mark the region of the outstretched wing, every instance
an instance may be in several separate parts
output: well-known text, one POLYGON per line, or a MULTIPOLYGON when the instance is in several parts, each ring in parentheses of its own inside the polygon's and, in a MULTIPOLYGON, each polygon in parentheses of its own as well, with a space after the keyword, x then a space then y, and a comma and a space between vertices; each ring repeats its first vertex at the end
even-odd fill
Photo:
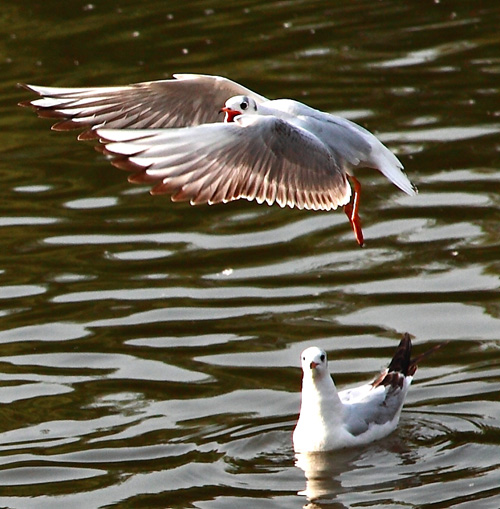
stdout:
POLYGON ((40 117, 58 119, 52 128, 56 130, 82 129, 79 139, 96 139, 95 128, 100 127, 119 129, 129 128, 133 129, 185 127, 222 121, 223 117, 219 114, 219 110, 230 97, 237 95, 247 95, 262 103, 268 99, 231 80, 216 76, 189 74, 174 74, 174 79, 146 82, 125 86, 89 88, 64 88, 20 85, 38 94, 41 98, 22 102, 20 105, 33 107, 40 117))
POLYGON ((189 200, 193 204, 226 202, 242 198, 286 206, 317 210, 329 210, 348 203, 351 191, 345 173, 339 168, 327 147, 315 136, 276 117, 255 115, 237 117, 233 123, 206 124, 190 128, 159 130, 118 130, 98 129, 97 133, 105 146, 105 152, 114 157, 113 165, 134 172, 129 181, 141 183, 156 183, 151 192, 155 194, 170 193, 174 201, 189 200))

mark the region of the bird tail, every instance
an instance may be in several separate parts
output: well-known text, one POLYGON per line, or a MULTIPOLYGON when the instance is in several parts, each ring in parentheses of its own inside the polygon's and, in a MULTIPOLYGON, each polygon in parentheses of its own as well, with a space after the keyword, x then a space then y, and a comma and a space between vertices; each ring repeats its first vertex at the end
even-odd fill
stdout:
MULTIPOLYGON (((395 372, 400 373, 408 377, 411 366, 411 357, 412 345, 410 337, 408 333, 405 333, 387 369, 388 373, 395 372)), ((415 368, 412 374, 416 371, 416 365, 415 368)))
POLYGON ((413 376, 417 369, 419 363, 424 359, 448 343, 448 342, 439 343, 432 348, 414 358, 411 358, 411 354, 412 346, 410 337, 408 333, 405 333, 388 368, 388 372, 394 371, 399 372, 407 376, 413 376))
POLYGON ((382 372, 379 376, 372 384, 374 387, 380 385, 402 386, 405 377, 414 375, 417 370, 419 362, 433 353, 449 342, 440 343, 423 353, 414 358, 411 358, 412 346, 410 335, 405 333, 397 348, 395 353, 387 369, 382 372))
POLYGON ((402 163, 399 160, 389 149, 378 140, 372 143, 372 152, 371 157, 375 163, 374 167, 380 171, 383 175, 404 192, 409 195, 414 195, 418 193, 416 186, 409 180, 404 171, 402 163))

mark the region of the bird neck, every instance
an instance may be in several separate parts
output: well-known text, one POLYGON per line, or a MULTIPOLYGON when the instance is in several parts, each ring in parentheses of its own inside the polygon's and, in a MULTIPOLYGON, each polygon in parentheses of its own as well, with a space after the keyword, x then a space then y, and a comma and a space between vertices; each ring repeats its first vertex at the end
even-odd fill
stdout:
POLYGON ((329 420, 341 420, 343 415, 343 406, 334 383, 330 375, 328 373, 314 377, 309 374, 303 378, 303 384, 301 409, 301 413, 303 412, 307 415, 320 415, 329 420))

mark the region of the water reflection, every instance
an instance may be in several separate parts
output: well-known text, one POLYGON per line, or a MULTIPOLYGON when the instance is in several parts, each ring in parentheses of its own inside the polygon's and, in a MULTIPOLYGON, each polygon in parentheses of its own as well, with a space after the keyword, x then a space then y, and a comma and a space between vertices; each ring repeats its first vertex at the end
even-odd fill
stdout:
POLYGON ((310 508, 323 507, 353 507, 348 501, 351 493, 357 493, 358 502, 366 497, 367 493, 372 489, 389 494, 393 485, 394 474, 399 478, 398 489, 404 489, 405 483, 404 479, 407 475, 402 472, 417 461, 416 455, 397 432, 383 440, 366 448, 355 448, 329 452, 315 453, 296 453, 295 465, 304 472, 307 487, 298 494, 306 497, 310 503, 304 507, 310 508))
MULTIPOLYGON (((295 465, 304 471, 306 482, 306 488, 297 494, 305 496, 310 501, 315 503, 305 507, 319 507, 322 502, 328 502, 330 507, 331 501, 335 501, 338 495, 346 491, 342 486, 341 475, 350 469, 355 468, 354 463, 355 459, 359 457, 361 453, 358 449, 345 451, 333 452, 301 453, 296 454, 296 460, 295 465)), ((342 508, 346 506, 339 502, 334 507, 342 508)))

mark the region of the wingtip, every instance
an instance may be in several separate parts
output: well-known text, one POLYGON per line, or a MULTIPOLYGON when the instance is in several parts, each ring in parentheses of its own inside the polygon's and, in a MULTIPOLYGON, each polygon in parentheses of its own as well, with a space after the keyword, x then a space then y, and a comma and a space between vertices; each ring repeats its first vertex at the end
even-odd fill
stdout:
POLYGON ((33 91, 33 86, 25 83, 18 82, 16 85, 17 88, 21 88, 27 90, 33 91))
POLYGON ((401 371, 407 376, 413 376, 417 370, 420 362, 443 347, 447 345, 450 341, 445 341, 438 344, 426 351, 413 358, 410 358, 412 347, 411 339, 409 333, 405 332, 399 345, 394 358, 389 367, 389 371, 392 364, 398 355, 398 351, 402 353, 407 351, 407 366, 406 371, 401 371))
POLYGON ((434 353, 438 350, 447 345, 447 344, 451 342, 449 340, 437 344, 428 350, 414 358, 411 359, 411 366, 415 366, 415 372, 417 368, 419 363, 424 359, 434 353))
POLYGON ((398 187, 409 196, 414 196, 418 194, 419 192, 417 187, 413 182, 409 180, 403 172, 402 173, 405 177, 405 179, 401 181, 395 182, 394 182, 397 187, 398 187))
POLYGON ((17 103, 18 106, 23 107, 34 108, 34 107, 31 102, 31 100, 24 100, 17 103))
MULTIPOLYGON (((18 101, 17 106, 34 108, 33 103, 32 105, 32 100, 24 100, 19 102, 18 101)), ((24 83, 17 83, 15 87, 26 90, 33 91, 32 86, 24 83)))

